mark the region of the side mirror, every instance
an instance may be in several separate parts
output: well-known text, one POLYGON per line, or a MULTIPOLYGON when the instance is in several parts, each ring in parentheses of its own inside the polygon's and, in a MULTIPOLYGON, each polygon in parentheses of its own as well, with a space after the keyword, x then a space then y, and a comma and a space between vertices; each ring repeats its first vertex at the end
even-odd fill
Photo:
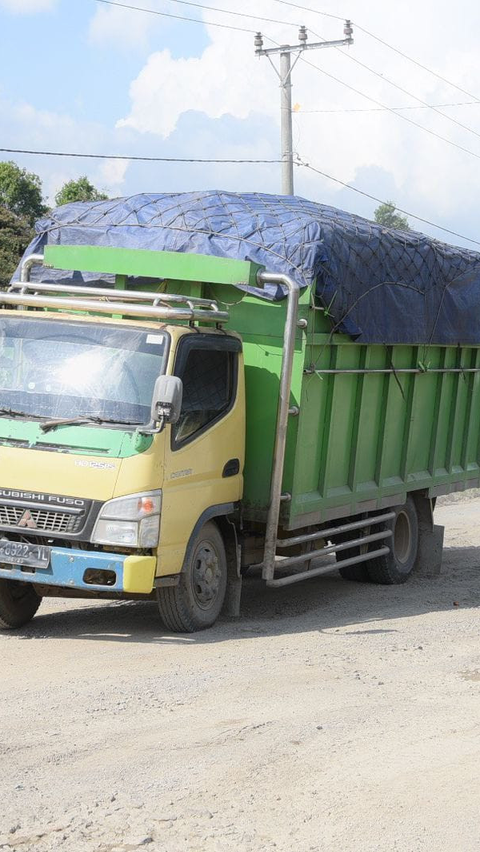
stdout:
POLYGON ((151 419, 155 422, 160 421, 173 424, 177 422, 180 416, 183 393, 183 385, 181 379, 175 376, 160 375, 157 379, 154 387, 151 411, 151 419))

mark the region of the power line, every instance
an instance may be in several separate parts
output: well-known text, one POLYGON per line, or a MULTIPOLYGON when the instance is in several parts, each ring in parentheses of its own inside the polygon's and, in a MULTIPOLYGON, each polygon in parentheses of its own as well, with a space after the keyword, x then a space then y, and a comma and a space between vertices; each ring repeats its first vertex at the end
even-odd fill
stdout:
MULTIPOLYGON (((401 114, 394 108, 390 107, 375 99, 330 73, 321 68, 305 58, 303 54, 299 54, 299 59, 311 67, 357 94, 375 104, 383 110, 390 112, 403 120, 446 143, 480 160, 480 155, 430 129, 408 117, 401 114)), ((480 135, 470 128, 458 122, 463 127, 476 135, 480 135)), ((363 66, 378 76, 382 76, 366 66, 363 66)), ((401 90, 415 99, 415 96, 405 90, 401 90)), ((456 121, 449 116, 443 116, 450 120, 456 121)), ((426 102, 421 101, 426 106, 431 106, 424 103, 426 102)), ((359 60, 353 60, 361 64, 359 60)), ((275 0, 277 3, 281 0, 275 0)), ((317 37, 321 37, 314 33, 317 37)), ((396 84, 392 84, 399 88, 396 84)), ((440 115, 445 115, 441 112, 440 115)))
MULTIPOLYGON (((5 148, 0 148, 0 152, 48 156, 112 160, 121 160, 155 162, 162 162, 214 164, 277 164, 282 161, 276 159, 241 159, 219 158, 187 158, 153 157, 126 155, 87 154, 75 152, 60 152, 33 150, 5 148)), ((365 191, 352 186, 318 169, 302 159, 297 154, 296 166, 308 169, 350 190, 381 204, 389 203, 365 191)), ((456 237, 480 246, 480 242, 403 209, 396 207, 399 212, 423 223, 456 237)))
POLYGON ((197 19, 185 16, 177 15, 170 13, 140 7, 118 2, 115 0, 95 0, 98 2, 108 5, 127 9, 164 17, 187 21, 197 23, 204 25, 220 27, 220 28, 244 32, 251 34, 255 34, 254 30, 241 27, 197 19))
POLYGON ((287 0, 276 0, 274 1, 284 5, 292 7, 305 11, 310 12, 314 12, 324 17, 325 17, 341 21, 345 21, 345 17, 343 17, 315 9, 312 9, 299 4, 294 3, 287 0))
POLYGON ((277 164, 283 162, 279 159, 215 158, 198 158, 160 157, 100 154, 92 153, 68 152, 35 150, 4 148, 0 148, 0 152, 6 153, 45 156, 110 160, 121 160, 151 162, 190 163, 219 164, 223 163, 228 164, 277 164))
MULTIPOLYGON (((480 138, 480 134, 472 128, 449 115, 443 113, 436 107, 429 104, 421 98, 407 90, 377 71, 359 60, 355 57, 336 48, 338 51, 348 59, 371 73, 378 78, 392 86, 403 93, 417 101, 425 107, 427 107, 437 114, 443 117, 454 124, 480 138)), ((310 31, 320 40, 325 41, 319 34, 312 30, 310 31)))
MULTIPOLYGON (((354 192, 381 204, 387 204, 389 203, 365 191, 352 186, 349 184, 320 170, 310 164, 297 155, 296 166, 305 168, 320 175, 325 178, 342 186, 354 192)), ((456 237, 466 241, 480 246, 480 241, 471 238, 440 225, 403 209, 398 207, 394 207, 398 212, 423 223, 456 237)))
MULTIPOLYGON (((182 5, 190 6, 211 11, 214 11, 229 15, 273 23, 290 26, 300 26, 294 22, 281 20, 267 17, 260 16, 247 13, 224 9, 217 7, 195 2, 190 2, 190 0, 170 0, 170 2, 175 2, 182 5)), ((102 2, 102 0, 97 0, 98 2, 102 2)))
POLYGON ((480 160, 480 155, 449 139, 400 113, 351 85, 314 64, 301 55, 300 60, 329 78, 359 95, 365 98, 380 107, 390 112, 399 118, 420 129, 432 136, 480 160))
MULTIPOLYGON (((411 57, 360 25, 354 19, 352 22, 357 30, 359 30, 412 63, 441 80, 443 82, 451 86, 471 98, 475 99, 476 102, 480 102, 480 99, 470 92, 459 86, 459 85, 444 77, 437 72, 428 67, 411 57)), ((311 13, 317 14, 328 17, 338 17, 303 5, 291 3, 286 0, 273 0, 284 5, 295 6, 295 8, 311 13)), ((338 18, 340 21, 344 18, 338 18)))
POLYGON ((480 102, 479 98, 470 92, 459 86, 416 60, 374 34, 357 24, 355 24, 356 28, 404 58, 424 70, 466 95, 480 102))
MULTIPOLYGON (((215 26, 232 30, 255 34, 255 30, 224 24, 211 22, 172 14, 118 2, 114 0, 95 0, 108 5, 151 14, 215 26)), ((301 59, 312 67, 374 103, 383 109, 397 115, 397 110, 387 106, 340 80, 307 60, 302 55, 301 59)), ((480 159, 479 155, 428 128, 404 116, 399 116, 415 126, 468 154, 480 159)), ((417 100, 425 106, 430 106, 423 101, 370 68, 349 55, 349 58, 392 85, 417 100)), ((480 136, 477 132, 460 122, 447 115, 438 111, 435 107, 430 107, 441 115, 456 124, 474 134, 480 136)), ((340 20, 344 20, 336 16, 314 10, 282 0, 274 0, 282 3, 309 11, 313 11, 340 20)), ((190 3, 186 4, 203 8, 200 4, 190 3)), ((186 2, 186 0, 174 0, 174 2, 186 2)), ((217 11, 227 11, 218 9, 217 11)))
POLYGON ((396 111, 421 110, 433 107, 439 107, 444 108, 471 105, 480 105, 480 100, 434 104, 427 104, 424 106, 413 106, 391 107, 387 108, 383 107, 367 108, 348 108, 334 109, 312 110, 306 110, 302 109, 294 110, 295 114, 320 114, 353 113, 376 112, 383 112, 391 110, 396 111))
MULTIPOLYGON (((108 5, 165 17, 219 27, 254 34, 254 30, 246 28, 177 15, 118 2, 114 0, 94 0, 108 5)), ((423 108, 428 108, 465 130, 479 137, 480 133, 452 117, 441 112, 436 105, 429 104, 349 54, 344 54, 351 60, 381 79, 419 102, 423 108)), ((233 11, 185 0, 170 0, 181 4, 242 17, 285 25, 290 25, 291 22, 233 11)), ((366 34, 438 78, 473 98, 475 96, 410 57, 356 23, 357 28, 366 34)), ((343 20, 341 17, 283 0, 274 0, 279 3, 338 20, 343 20)), ((467 153, 480 158, 477 154, 467 149, 415 122, 409 121, 418 127, 467 153)), ((392 112, 396 112, 409 108, 392 108, 381 104, 358 90, 348 87, 375 103, 379 104, 379 109, 392 112)), ((343 85, 348 85, 332 75, 328 75, 343 85)), ((320 72, 321 69, 308 62, 320 72)), ((477 98, 472 103, 480 103, 477 98)), ((314 32, 317 38, 323 38, 314 32)))
POLYGON ((264 56, 268 58, 280 81, 281 133, 282 181, 282 194, 287 195, 294 195, 293 158, 292 121, 292 84, 291 73, 301 55, 304 50, 321 49, 340 45, 344 46, 352 44, 352 30, 349 21, 345 21, 344 30, 344 38, 307 44, 307 32, 305 27, 301 26, 298 35, 298 43, 293 45, 287 44, 279 45, 265 49, 263 45, 263 38, 260 32, 256 34, 254 42, 256 56, 264 56), (278 55, 280 60, 278 70, 272 59, 272 57, 278 55), (295 57, 292 67, 291 58, 292 53, 295 57))

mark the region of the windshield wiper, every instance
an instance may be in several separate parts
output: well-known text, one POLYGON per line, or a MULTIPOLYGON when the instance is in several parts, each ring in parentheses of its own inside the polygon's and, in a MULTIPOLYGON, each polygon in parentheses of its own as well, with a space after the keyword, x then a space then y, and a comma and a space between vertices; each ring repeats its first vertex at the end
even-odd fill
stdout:
POLYGON ((106 424, 136 426, 140 425, 140 421, 126 421, 106 418, 93 415, 76 416, 71 418, 45 419, 45 415, 41 415, 29 412, 25 412, 9 408, 0 407, 0 416, 15 417, 23 417, 28 419, 43 420, 40 427, 43 432, 47 432, 62 425, 85 424, 106 424))
POLYGON ((30 419, 41 419, 45 416, 40 415, 30 412, 25 412, 8 408, 0 407, 0 416, 17 417, 22 417, 30 419))
POLYGON ((47 432, 63 425, 98 424, 107 424, 133 426, 138 426, 140 421, 127 421, 111 419, 92 415, 90 416, 86 415, 69 418, 64 418, 47 420, 43 422, 40 427, 43 432, 47 432))

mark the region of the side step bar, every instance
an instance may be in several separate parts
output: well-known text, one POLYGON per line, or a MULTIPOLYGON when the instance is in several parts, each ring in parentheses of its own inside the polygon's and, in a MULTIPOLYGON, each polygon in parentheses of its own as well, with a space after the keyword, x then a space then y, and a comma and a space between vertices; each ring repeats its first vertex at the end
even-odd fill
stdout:
MULTIPOLYGON (((320 539, 331 539, 348 532, 355 531, 368 530, 368 534, 342 542, 304 553, 298 556, 283 558, 275 558, 275 568, 284 568, 296 566, 313 560, 325 555, 329 555, 365 545, 372 542, 385 540, 392 537, 392 530, 388 529, 377 532, 371 533, 370 528, 394 519, 394 511, 381 514, 333 527, 302 535, 295 536, 287 539, 278 539, 276 543, 277 548, 284 549, 301 544, 310 543, 320 539)), ((286 586, 313 577, 329 573, 335 570, 335 566, 330 564, 278 578, 265 576, 266 572, 264 567, 264 578, 268 587, 286 586)), ((390 548, 385 545, 367 553, 361 553, 348 559, 342 560, 342 568, 362 563, 390 552, 390 548)))
MULTIPOLYGON (((289 575, 285 577, 269 580, 265 583, 269 587, 278 587, 290 585, 304 580, 310 578, 333 572, 338 566, 330 565, 323 566, 295 574, 289 575)), ((346 560, 342 560, 341 567, 345 567, 362 563, 376 557, 386 554, 390 552, 390 548, 385 546, 376 550, 346 560)))

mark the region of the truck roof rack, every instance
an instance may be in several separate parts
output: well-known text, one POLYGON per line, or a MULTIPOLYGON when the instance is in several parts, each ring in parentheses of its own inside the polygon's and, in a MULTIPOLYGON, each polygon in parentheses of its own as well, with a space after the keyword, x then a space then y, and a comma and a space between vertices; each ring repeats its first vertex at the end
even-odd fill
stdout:
POLYGON ((229 320, 229 312, 220 310, 216 301, 212 300, 187 296, 146 291, 118 290, 106 288, 48 283, 42 282, 14 281, 8 291, 0 293, 0 304, 37 308, 49 308, 110 314, 118 314, 156 319, 177 320, 189 322, 213 322, 219 325, 229 320), (72 294, 74 298, 64 294, 72 294))

